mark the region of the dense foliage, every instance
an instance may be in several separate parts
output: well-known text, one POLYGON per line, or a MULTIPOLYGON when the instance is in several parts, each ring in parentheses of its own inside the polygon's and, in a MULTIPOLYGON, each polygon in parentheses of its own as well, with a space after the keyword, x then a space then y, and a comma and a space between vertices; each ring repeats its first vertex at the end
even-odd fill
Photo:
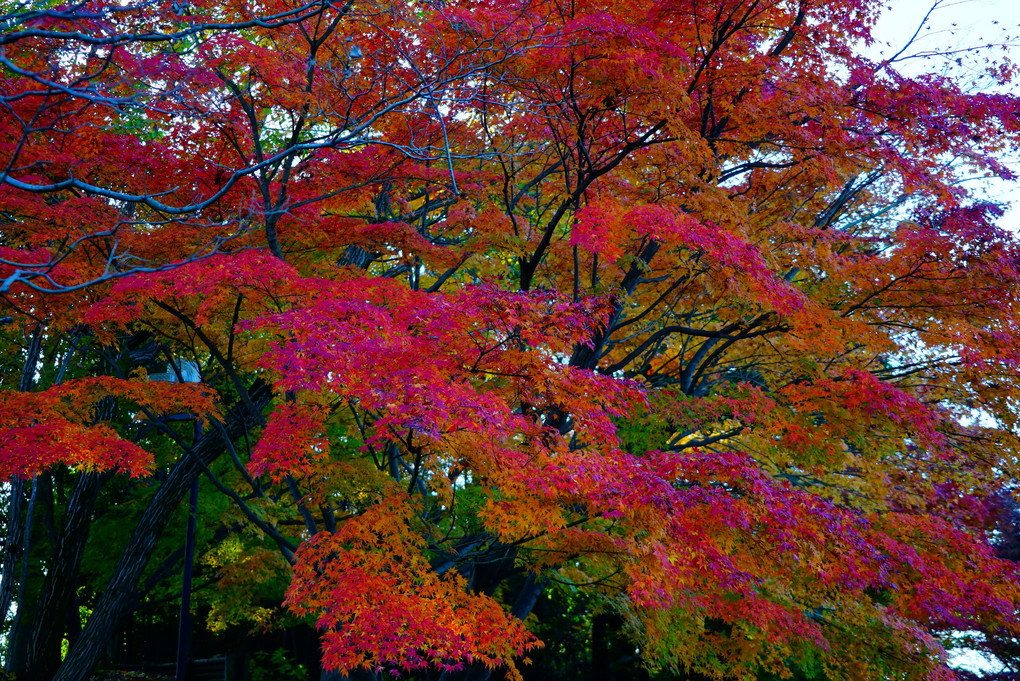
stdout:
MULTIPOLYGON (((961 640, 1015 662, 1020 625, 1020 571, 1009 551, 1020 410, 1020 244, 995 224, 1001 210, 970 195, 961 180, 976 174, 1010 175, 996 159, 1020 143, 1019 98, 971 91, 945 74, 904 75, 896 58, 878 62, 861 55, 881 6, 876 0, 571 0, 115 2, 7 3, 0 24, 0 335, 0 476, 7 480, 0 613, 7 613, 7 669, 19 679, 82 681, 115 646, 137 611, 173 601, 186 491, 200 478, 198 605, 213 631, 311 624, 321 633, 323 667, 358 678, 381 673, 447 680, 519 675, 529 654, 554 673, 575 627, 587 628, 596 667, 623 641, 651 672, 705 678, 951 679, 945 647, 961 640)), ((984 75, 1004 91, 1015 74, 1007 62, 986 61, 984 75)))

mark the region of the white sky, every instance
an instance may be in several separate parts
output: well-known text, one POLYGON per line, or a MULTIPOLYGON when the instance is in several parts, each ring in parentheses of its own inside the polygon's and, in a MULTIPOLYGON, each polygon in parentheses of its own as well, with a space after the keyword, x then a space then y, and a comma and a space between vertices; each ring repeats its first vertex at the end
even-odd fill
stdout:
MULTIPOLYGON (((1007 43, 1009 53, 1014 62, 1020 62, 1020 0, 887 0, 887 11, 879 20, 874 33, 878 43, 872 48, 885 57, 895 54, 915 32, 928 10, 937 5, 929 18, 929 22, 907 54, 944 51, 950 49, 1007 43)), ((977 196, 1014 205, 999 222, 1004 227, 1020 235, 1020 184, 993 181, 987 183, 987 189, 972 188, 977 196)), ((899 64, 900 70, 909 73, 943 68, 944 60, 914 59, 899 64)), ((1004 160, 1020 175, 1020 154, 1004 160)), ((1020 82, 1012 87, 1013 92, 1020 92, 1020 82)), ((970 53, 970 59, 977 59, 976 53, 970 53)))
MULTIPOLYGON (((1020 62, 1020 0, 887 0, 887 11, 879 20, 874 32, 878 43, 873 48, 885 58, 895 54, 915 32, 928 10, 937 5, 930 16, 927 28, 923 29, 908 53, 934 52, 992 44, 1009 44, 1008 52, 1014 62, 1020 62)), ((1020 235, 1020 184, 989 180, 981 187, 976 186, 971 189, 977 197, 1013 204, 1000 221, 1000 225, 1020 235)), ((974 671, 1000 672, 999 666, 974 651, 956 650, 949 657, 954 665, 974 671)), ((900 70, 909 73, 942 68, 944 61, 916 59, 899 64, 900 70)), ((1012 158, 1003 159, 1020 175, 1020 154, 1014 154, 1012 158)), ((1011 87, 1013 93, 1020 93, 1020 82, 1011 87)))

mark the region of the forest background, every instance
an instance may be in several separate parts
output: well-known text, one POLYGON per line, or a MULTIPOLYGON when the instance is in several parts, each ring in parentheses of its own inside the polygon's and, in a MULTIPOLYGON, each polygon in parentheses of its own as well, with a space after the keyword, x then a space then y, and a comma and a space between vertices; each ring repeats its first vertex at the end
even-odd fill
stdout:
POLYGON ((1020 584, 1016 490, 1020 367, 1020 250, 975 178, 1010 179, 1020 126, 1008 29, 977 50, 951 41, 880 52, 868 43, 882 3, 853 0, 683 0, 633 3, 463 2, 5 4, 0 37, 0 283, 4 344, 0 377, 0 468, 5 490, 1 593, 6 671, 16 679, 84 680, 96 669, 173 661, 183 572, 191 572, 191 657, 226 654, 238 677, 473 678, 954 678, 947 651, 963 648, 1017 673, 1020 584), (194 517, 194 557, 184 540, 194 517))

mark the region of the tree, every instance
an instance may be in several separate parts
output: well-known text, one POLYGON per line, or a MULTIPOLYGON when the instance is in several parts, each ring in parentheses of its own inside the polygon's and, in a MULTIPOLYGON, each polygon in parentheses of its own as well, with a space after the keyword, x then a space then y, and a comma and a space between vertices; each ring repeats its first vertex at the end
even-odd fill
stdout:
MULTIPOLYGON (((0 277, 10 345, 4 361, 2 474, 11 478, 1 596, 18 604, 7 664, 21 679, 84 680, 152 585, 180 558, 149 565, 167 523, 198 476, 230 502, 218 541, 248 555, 244 570, 282 559, 293 573, 286 605, 321 630, 324 667, 355 677, 379 672, 480 680, 501 666, 509 676, 539 642, 526 623, 544 589, 582 589, 602 623, 624 623, 647 664, 721 679, 796 673, 807 678, 950 678, 943 646, 956 631, 1019 633, 1020 573, 988 543, 1016 478, 1020 322, 1020 246, 994 223, 1000 209, 972 198, 958 181, 973 172, 1009 175, 995 157, 1019 142, 1016 97, 966 91, 946 75, 909 76, 858 54, 880 7, 874 1, 735 0, 623 3, 466 1, 445 3, 92 3, 43 9, 16 7, 4 20, 0 277), (105 585, 89 589, 80 579, 96 512, 124 508, 122 552, 105 585), (185 360, 198 368, 201 384, 146 380, 180 371, 185 360), (82 600, 91 613, 82 631, 57 626, 82 600), (75 639, 61 662, 61 637, 75 639)), ((1008 62, 989 62, 986 71, 1004 85, 1014 76, 1008 62)))

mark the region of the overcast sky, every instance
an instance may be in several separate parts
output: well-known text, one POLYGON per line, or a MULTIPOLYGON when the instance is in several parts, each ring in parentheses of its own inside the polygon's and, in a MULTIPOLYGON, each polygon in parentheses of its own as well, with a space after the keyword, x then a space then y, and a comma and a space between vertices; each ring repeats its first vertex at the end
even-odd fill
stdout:
MULTIPOLYGON (((928 24, 908 53, 934 52, 1006 42, 1010 44, 1009 52, 1015 62, 1020 62, 1020 0, 941 0, 929 18, 928 24)), ((875 33, 878 43, 873 47, 885 57, 895 54, 912 36, 927 12, 936 4, 935 0, 886 0, 887 9, 876 27, 875 33)), ((1020 185, 993 181, 983 193, 992 200, 1011 202, 1013 206, 999 223, 1015 232, 1020 234, 1020 185)), ((918 59, 902 63, 900 69, 909 72, 913 67, 920 71, 942 66, 929 61, 918 59)), ((1020 156, 1006 160, 1020 175, 1020 156)), ((1020 84, 1014 84, 1012 90, 1020 93, 1020 84)))
MULTIPOLYGON (((971 47, 1009 42, 1011 58, 1020 64, 1020 0, 942 0, 929 18, 928 27, 922 31, 910 52, 943 51, 948 48, 971 47)), ((881 17, 874 33, 879 43, 872 48, 887 57, 896 53, 913 34, 936 0, 888 0, 886 13, 881 17)), ((1000 224, 1020 235, 1020 183, 987 182, 987 187, 975 188, 975 194, 999 201, 1009 202, 1013 206, 1001 220, 1000 224)), ((976 671, 1000 671, 998 667, 974 652, 958 650, 950 657, 956 665, 976 671)), ((916 65, 908 66, 909 62, 901 65, 901 70, 907 71, 911 68, 922 70, 931 69, 934 63, 916 59, 916 65)), ((1020 156, 1007 161, 1020 176, 1020 156)), ((1012 87, 1012 92, 1020 92, 1020 82, 1012 87)))

